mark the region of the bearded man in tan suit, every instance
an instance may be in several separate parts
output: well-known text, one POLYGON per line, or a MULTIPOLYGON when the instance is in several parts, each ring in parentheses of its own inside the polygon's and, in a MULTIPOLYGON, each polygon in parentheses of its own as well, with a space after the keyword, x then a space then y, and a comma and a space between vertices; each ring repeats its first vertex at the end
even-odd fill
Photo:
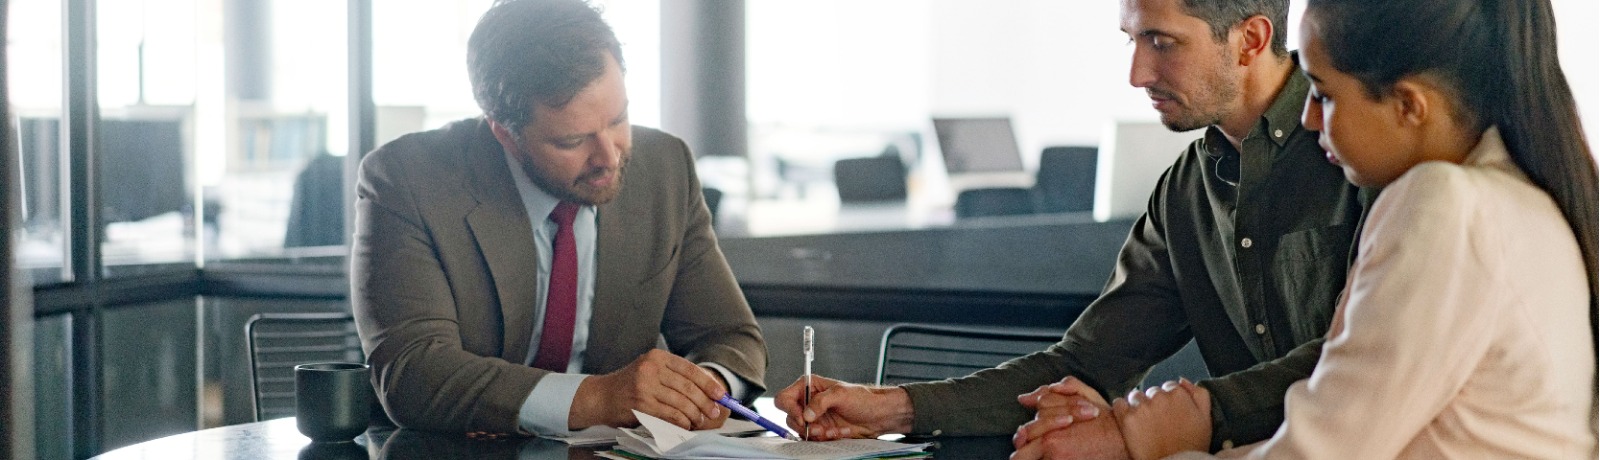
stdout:
POLYGON ((360 166, 352 274, 352 303, 378 398, 391 418, 402 427, 444 431, 479 431, 557 435, 595 425, 637 425, 632 409, 693 429, 719 427, 728 414, 714 400, 725 394, 747 400, 762 392, 767 357, 763 337, 718 247, 688 149, 682 141, 661 131, 629 125, 619 42, 597 12, 581 0, 516 0, 498 2, 479 22, 468 44, 468 62, 475 95, 486 115, 399 138, 368 155, 360 166))

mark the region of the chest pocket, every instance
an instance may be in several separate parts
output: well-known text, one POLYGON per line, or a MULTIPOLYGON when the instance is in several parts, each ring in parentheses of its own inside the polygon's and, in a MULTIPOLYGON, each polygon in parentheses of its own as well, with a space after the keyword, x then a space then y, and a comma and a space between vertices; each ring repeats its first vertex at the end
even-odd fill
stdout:
POLYGON ((1272 262, 1271 272, 1279 301, 1283 307, 1297 343, 1321 336, 1326 332, 1334 310, 1337 297, 1344 285, 1348 266, 1348 257, 1353 231, 1351 225, 1338 225, 1291 232, 1280 237, 1272 262))

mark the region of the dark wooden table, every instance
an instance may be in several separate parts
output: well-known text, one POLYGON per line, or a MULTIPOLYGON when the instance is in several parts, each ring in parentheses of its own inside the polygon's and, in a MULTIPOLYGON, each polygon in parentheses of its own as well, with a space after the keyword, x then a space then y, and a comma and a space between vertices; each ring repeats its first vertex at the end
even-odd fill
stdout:
MULTIPOLYGON (((161 438, 107 452, 91 460, 122 460, 147 459, 180 460, 189 459, 226 460, 327 459, 331 460, 464 459, 598 459, 595 448, 569 446, 561 442, 537 438, 474 439, 461 434, 437 433, 387 427, 373 427, 350 443, 316 444, 298 432, 293 417, 208 429, 161 438)), ((915 441, 936 443, 930 450, 940 459, 1005 459, 1012 451, 1008 435, 988 437, 943 437, 915 441)), ((764 398, 755 406, 766 417, 782 416, 771 404, 770 399, 764 398)))

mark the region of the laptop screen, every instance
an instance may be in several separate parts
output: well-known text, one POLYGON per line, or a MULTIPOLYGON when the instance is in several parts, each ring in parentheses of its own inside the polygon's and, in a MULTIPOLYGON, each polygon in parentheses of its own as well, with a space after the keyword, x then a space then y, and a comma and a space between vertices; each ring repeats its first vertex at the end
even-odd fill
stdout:
POLYGON ((947 171, 951 174, 1024 171, 1024 168, 1010 119, 1006 117, 987 118, 933 118, 934 128, 947 171))

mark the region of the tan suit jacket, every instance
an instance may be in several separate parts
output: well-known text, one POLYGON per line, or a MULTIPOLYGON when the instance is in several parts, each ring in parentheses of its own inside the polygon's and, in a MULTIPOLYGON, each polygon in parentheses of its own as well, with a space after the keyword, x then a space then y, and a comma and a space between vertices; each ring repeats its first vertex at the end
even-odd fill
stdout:
MULTIPOLYGON (((547 371, 526 366, 538 292, 535 242, 532 229, 500 147, 483 119, 468 119, 436 130, 406 135, 364 157, 359 173, 351 275, 353 309, 378 398, 394 421, 404 427, 448 431, 516 432, 521 404, 547 371)), ((584 352, 584 373, 601 374, 622 368, 664 339, 670 351, 691 361, 719 363, 761 391, 767 356, 762 334, 718 247, 687 145, 677 138, 653 129, 635 127, 633 157, 625 171, 621 196, 597 209, 596 278, 588 347, 584 352)))

